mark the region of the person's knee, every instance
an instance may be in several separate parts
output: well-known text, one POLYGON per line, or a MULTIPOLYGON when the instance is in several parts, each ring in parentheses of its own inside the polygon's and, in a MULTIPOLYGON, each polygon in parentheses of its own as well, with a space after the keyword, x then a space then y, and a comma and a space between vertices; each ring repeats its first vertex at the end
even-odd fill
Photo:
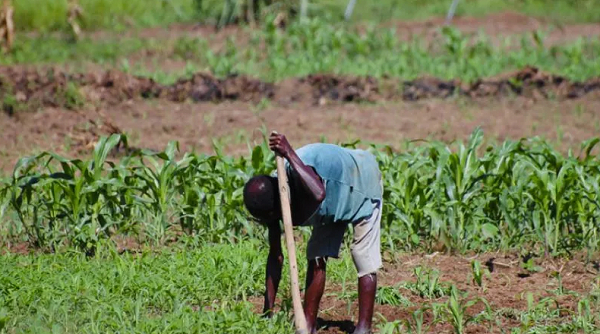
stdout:
POLYGON ((372 272, 367 274, 366 274, 360 277, 359 276, 359 280, 369 281, 373 282, 377 282, 377 272, 372 272))
POLYGON ((326 270, 326 266, 327 258, 319 257, 309 261, 309 267, 310 267, 315 271, 319 271, 326 270))

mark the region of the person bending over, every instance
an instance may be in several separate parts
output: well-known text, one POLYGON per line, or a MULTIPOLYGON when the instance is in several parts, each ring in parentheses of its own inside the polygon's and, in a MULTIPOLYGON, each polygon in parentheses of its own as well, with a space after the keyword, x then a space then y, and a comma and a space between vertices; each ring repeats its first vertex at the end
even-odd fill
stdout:
MULTIPOLYGON (((312 233, 307 248, 308 267, 306 275, 306 287, 304 299, 304 310, 309 331, 315 334, 319 304, 324 291, 326 276, 326 266, 328 258, 338 258, 344 235, 349 224, 353 224, 352 258, 358 273, 359 318, 354 334, 367 334, 371 332, 375 296, 377 288, 377 272, 382 266, 380 247, 380 226, 383 191, 381 172, 374 156, 367 151, 347 148, 332 144, 316 143, 304 146, 295 151, 284 135, 273 133, 268 140, 270 149, 284 158, 289 182, 292 221, 294 226, 312 226, 312 233)), ((267 317, 271 315, 280 280, 283 263, 280 222, 282 218, 277 175, 253 176, 245 185, 243 191, 244 204, 249 213, 268 228, 269 250, 266 267, 266 286, 263 311, 267 317)))

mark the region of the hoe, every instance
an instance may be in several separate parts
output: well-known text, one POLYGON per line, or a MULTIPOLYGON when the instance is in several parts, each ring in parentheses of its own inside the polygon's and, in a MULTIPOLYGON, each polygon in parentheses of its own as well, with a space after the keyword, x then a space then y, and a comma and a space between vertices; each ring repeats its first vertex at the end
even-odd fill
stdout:
POLYGON ((288 253, 290 270, 291 291, 293 302, 294 315, 296 330, 296 334, 308 334, 307 326, 299 290, 298 273, 296 258, 296 250, 293 235, 293 229, 291 215, 289 187, 283 157, 276 155, 277 169, 281 207, 286 241, 286 245, 288 253))

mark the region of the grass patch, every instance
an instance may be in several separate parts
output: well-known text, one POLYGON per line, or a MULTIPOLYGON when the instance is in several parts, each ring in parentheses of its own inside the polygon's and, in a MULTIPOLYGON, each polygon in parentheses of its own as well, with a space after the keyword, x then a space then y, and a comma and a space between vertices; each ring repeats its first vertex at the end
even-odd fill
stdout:
POLYGON ((78 85, 72 82, 68 82, 65 87, 60 87, 59 91, 56 92, 56 100, 58 104, 63 106, 69 109, 78 109, 83 107, 86 103, 86 99, 80 91, 78 85))
POLYGON ((152 253, 118 255, 113 251, 108 251, 91 260, 72 254, 54 255, 0 256, 0 264, 3 269, 0 275, 0 315, 3 319, 3 333, 24 332, 49 333, 66 332, 91 333, 124 332, 217 333, 292 333, 291 325, 283 314, 270 320, 262 319, 253 309, 248 297, 259 296, 264 288, 264 261, 266 254, 253 245, 247 243, 238 245, 208 245, 193 249, 152 253))
MULTIPOLYGON (((270 319, 261 318, 259 311, 264 289, 264 267, 267 254, 263 241, 246 241, 234 244, 195 243, 190 239, 188 244, 180 243, 169 248, 144 248, 138 253, 117 253, 113 247, 106 247, 92 259, 76 253, 12 255, 5 254, 0 257, 0 333, 138 333, 157 332, 180 333, 293 333, 288 267, 284 266, 278 295, 281 299, 276 305, 282 308, 270 319)), ((452 285, 448 296, 442 299, 411 303, 399 287, 380 285, 376 298, 376 311, 374 327, 382 334, 391 334, 403 329, 406 333, 443 327, 454 328, 454 333, 468 333, 468 326, 475 324, 488 326, 492 330, 509 327, 502 322, 511 319, 511 333, 550 333, 593 332, 598 330, 599 321, 597 313, 600 305, 596 289, 585 294, 573 296, 577 306, 569 309, 554 297, 545 297, 536 301, 532 293, 526 293, 527 306, 522 309, 507 309, 487 302, 484 298, 464 293, 452 285), (398 309, 401 319, 387 321, 378 311, 385 307, 398 309)), ((331 261, 328 270, 328 283, 341 283, 344 267, 352 264, 349 252, 345 248, 341 261, 331 261)), ((342 286, 341 298, 349 305, 356 302, 356 286, 342 286)), ((303 261, 299 261, 300 279, 303 283, 306 268, 303 261)), ((321 317, 329 320, 331 316, 328 309, 322 309, 321 317)), ((343 315, 349 311, 333 311, 343 315)), ((357 278, 352 272, 353 284, 357 278)), ((351 313, 343 316, 351 319, 351 313)))
POLYGON ((394 30, 378 30, 370 27, 364 34, 343 25, 334 25, 316 19, 303 24, 295 23, 283 32, 269 25, 249 33, 249 46, 243 47, 231 36, 218 48, 202 38, 181 37, 174 41, 133 38, 85 39, 76 44, 57 38, 33 38, 20 40, 12 53, 0 60, 0 64, 67 64, 74 67, 96 64, 102 67, 116 67, 126 72, 151 78, 163 84, 171 84, 183 76, 188 76, 199 71, 209 71, 220 77, 232 74, 246 74, 267 81, 279 81, 286 78, 325 73, 377 77, 392 77, 410 80, 427 75, 447 80, 456 79, 468 82, 529 66, 534 66, 551 73, 564 76, 577 82, 600 76, 600 67, 596 60, 600 55, 600 40, 580 38, 565 45, 555 46, 546 46, 543 31, 507 38, 501 46, 493 45, 488 36, 482 35, 470 37, 453 28, 442 28, 440 38, 431 42, 415 39, 407 42, 400 40, 394 30), (170 60, 183 61, 185 67, 173 69, 161 69, 162 64, 170 60), (146 54, 141 62, 137 54, 146 54))
POLYGON ((2 110, 11 115, 27 110, 28 108, 27 104, 20 101, 17 97, 9 91, 3 95, 2 100, 2 110))
MULTIPOLYGON (((151 1, 141 0, 80 0, 79 4, 84 10, 81 25, 82 29, 87 30, 107 29, 114 30, 124 30, 133 27, 144 27, 168 24, 178 22, 188 22, 199 17, 195 6, 196 0, 151 1)), ((13 2, 15 10, 14 19, 17 31, 33 31, 44 32, 69 29, 67 20, 68 0, 21 0, 13 2)))
POLYGON ((219 76, 224 76, 235 73, 247 74, 268 81, 279 81, 286 78, 325 73, 379 77, 394 77, 410 80, 427 74, 442 79, 458 79, 469 82, 532 65, 552 73, 565 76, 577 81, 600 76, 600 68, 596 60, 600 53, 600 41, 596 39, 578 39, 568 44, 559 46, 546 46, 543 31, 507 38, 501 46, 494 46, 487 36, 467 37, 454 28, 442 28, 440 38, 432 42, 416 39, 406 42, 402 41, 393 29, 383 31, 372 28, 363 33, 359 33, 353 29, 339 25, 333 25, 320 20, 314 20, 303 24, 293 24, 284 32, 268 26, 261 31, 254 31, 250 41, 252 47, 240 48, 232 36, 219 51, 213 50, 203 41, 182 37, 175 42, 176 47, 171 53, 175 58, 187 60, 186 73, 207 69, 219 76))
POLYGON ((114 65, 116 61, 136 52, 143 51, 150 52, 160 50, 161 42, 151 39, 109 37, 102 39, 97 39, 85 38, 75 43, 63 38, 54 36, 43 36, 41 37, 20 37, 16 39, 13 50, 8 54, 0 58, 0 65, 35 64, 63 64, 68 62, 71 66, 93 63, 100 64, 110 64, 114 65))
MULTIPOLYGON (((129 0, 83 0, 79 2, 85 13, 80 26, 85 30, 95 30, 100 29, 121 30, 186 22, 213 24, 221 18, 225 1, 211 0, 167 0, 163 1, 129 0)), ((475 0, 459 2, 456 15, 483 15, 501 11, 510 10, 563 22, 600 22, 600 14, 595 8, 596 4, 595 0, 581 0, 577 1, 565 0, 548 1, 544 0, 475 0)), ((429 0, 425 2, 417 0, 384 0, 375 2, 357 2, 352 22, 380 22, 388 20, 420 20, 435 16, 445 16, 450 5, 449 0, 429 0)), ((66 18, 67 8, 67 0, 14 0, 16 28, 21 31, 38 31, 42 32, 69 29, 66 18)), ((327 0, 323 1, 310 1, 307 15, 314 17, 328 18, 331 22, 341 21, 347 4, 345 0, 327 0)))

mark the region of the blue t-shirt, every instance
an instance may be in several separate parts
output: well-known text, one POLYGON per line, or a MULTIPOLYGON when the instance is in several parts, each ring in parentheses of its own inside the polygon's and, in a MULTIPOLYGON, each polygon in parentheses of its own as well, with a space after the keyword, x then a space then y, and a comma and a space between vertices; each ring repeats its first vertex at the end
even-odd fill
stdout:
MULTIPOLYGON (((373 212, 372 200, 382 200, 381 174, 377 161, 372 154, 364 150, 343 148, 337 145, 321 143, 316 143, 304 146, 295 151, 304 164, 314 168, 317 173, 323 180, 326 192, 325 198, 316 211, 303 225, 317 225, 335 223, 345 223, 354 222, 371 216, 373 212)), ((290 164, 286 161, 290 185, 295 187, 302 186, 299 180, 294 180, 290 164)))

